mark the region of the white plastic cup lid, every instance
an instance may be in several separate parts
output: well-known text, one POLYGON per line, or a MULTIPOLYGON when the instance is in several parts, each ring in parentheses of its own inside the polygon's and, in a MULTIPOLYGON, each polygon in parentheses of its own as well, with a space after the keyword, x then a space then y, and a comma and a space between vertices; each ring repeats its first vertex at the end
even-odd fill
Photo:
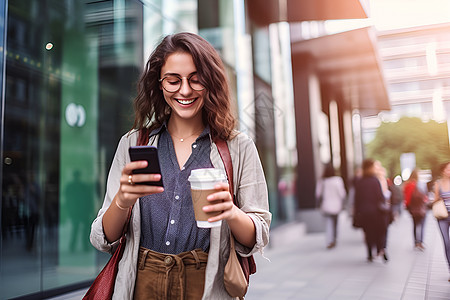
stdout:
POLYGON ((224 173, 221 169, 211 168, 204 168, 202 169, 198 169, 192 170, 190 175, 188 179, 191 183, 194 182, 221 182, 226 180, 226 177, 224 173))

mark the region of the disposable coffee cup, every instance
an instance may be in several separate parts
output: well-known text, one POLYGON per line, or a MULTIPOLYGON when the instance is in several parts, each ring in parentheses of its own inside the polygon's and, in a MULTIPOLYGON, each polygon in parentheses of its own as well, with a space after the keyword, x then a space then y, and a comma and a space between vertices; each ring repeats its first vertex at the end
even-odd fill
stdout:
POLYGON ((217 183, 226 182, 226 177, 222 170, 213 168, 204 168, 202 169, 198 169, 192 170, 188 179, 190 183, 192 199, 197 227, 206 228, 216 227, 221 225, 221 220, 214 222, 208 222, 208 219, 221 213, 222 212, 215 212, 211 213, 202 211, 204 206, 222 202, 222 200, 208 201, 206 197, 217 191, 214 188, 217 183))

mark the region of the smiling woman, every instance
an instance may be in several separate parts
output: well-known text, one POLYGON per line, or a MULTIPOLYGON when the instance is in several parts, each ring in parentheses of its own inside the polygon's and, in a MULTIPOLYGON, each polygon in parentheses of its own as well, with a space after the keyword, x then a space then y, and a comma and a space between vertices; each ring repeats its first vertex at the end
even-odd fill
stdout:
MULTIPOLYGON (((203 103, 202 118, 204 122, 209 124, 213 135, 227 140, 232 134, 235 124, 235 120, 231 113, 230 93, 228 82, 223 64, 219 55, 211 45, 198 35, 183 33, 178 35, 167 36, 159 46, 155 49, 146 65, 138 87, 138 95, 134 103, 136 116, 133 128, 150 132, 159 127, 169 119, 172 107, 168 106, 167 97, 171 97, 170 91, 175 91, 173 97, 183 103, 186 99, 187 87, 191 86, 193 94, 207 98, 209 100, 203 103), (172 81, 169 85, 181 83, 178 90, 168 88, 165 84, 169 75, 177 77, 177 81, 172 81), (189 61, 189 67, 182 64, 189 61), (153 101, 147 100, 150 94, 153 101), (200 85, 207 88, 201 90, 200 85)), ((148 134, 141 134, 139 143, 145 144, 148 134)))
POLYGON ((261 163, 253 141, 247 136, 234 130, 235 120, 231 112, 231 100, 224 66, 217 52, 206 40, 193 33, 179 33, 165 37, 153 52, 145 68, 138 85, 138 95, 134 101, 135 121, 132 130, 122 137, 109 175, 107 191, 103 205, 92 225, 91 241, 98 250, 113 252, 127 220, 128 210, 133 209, 126 246, 115 284, 113 299, 232 299, 224 285, 224 270, 230 251, 231 239, 235 240, 235 249, 240 255, 248 257, 267 246, 271 216, 268 206, 267 188, 261 163), (210 201, 202 210, 212 214, 207 221, 213 223, 220 222, 222 226, 213 229, 198 227, 194 215, 190 185, 188 179, 193 170, 214 168, 225 174, 225 168, 219 148, 224 145, 231 152, 233 169, 239 171, 232 181, 216 183, 206 199, 210 201), (128 148, 137 145, 157 146, 162 174, 149 174, 131 175, 133 170, 148 166, 146 161, 129 161, 127 154, 128 148), (134 184, 143 181, 156 181, 164 177, 164 188, 134 184), (234 204, 234 194, 240 200, 234 204))
POLYGON ((168 123, 169 132, 173 135, 183 137, 194 136, 196 132, 199 135, 204 128, 201 111, 204 101, 205 90, 204 86, 199 83, 196 68, 191 55, 185 52, 175 52, 167 57, 166 61, 161 70, 162 83, 164 99, 172 110, 172 113, 168 123), (193 89, 190 82, 193 81, 196 89, 193 89))

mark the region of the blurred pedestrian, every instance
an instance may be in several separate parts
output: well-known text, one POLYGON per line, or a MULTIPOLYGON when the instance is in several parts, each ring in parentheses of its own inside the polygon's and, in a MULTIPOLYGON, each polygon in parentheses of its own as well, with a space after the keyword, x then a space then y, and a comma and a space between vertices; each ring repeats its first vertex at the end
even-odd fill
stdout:
POLYGON ((364 231, 368 257, 367 258, 369 262, 373 261, 373 255, 372 251, 375 247, 377 251, 377 256, 382 258, 386 263, 388 259, 385 247, 386 221, 385 223, 386 214, 385 201, 380 182, 377 177, 375 161, 372 159, 365 159, 362 166, 363 170, 363 177, 355 183, 355 214, 360 218, 358 222, 364 231))
POLYGON ((338 219, 339 213, 343 210, 346 193, 344 183, 341 177, 336 175, 332 164, 327 164, 324 171, 323 176, 318 182, 316 188, 316 199, 318 199, 318 206, 325 218, 325 228, 327 247, 329 249, 336 247, 337 235, 338 219))
POLYGON ((423 241, 425 218, 427 210, 427 205, 428 199, 425 193, 420 186, 418 180, 419 169, 416 168, 412 171, 410 176, 404 186, 404 200, 405 206, 411 215, 413 220, 413 233, 415 249, 422 250, 420 251, 426 250, 424 246, 423 241))
POLYGON ((113 299, 232 299, 224 285, 224 270, 230 247, 230 233, 234 238, 236 251, 241 255, 248 256, 261 251, 268 244, 271 215, 269 211, 266 181, 256 147, 250 138, 234 129, 235 121, 231 109, 231 99, 226 71, 218 53, 211 44, 196 34, 183 32, 166 36, 151 54, 139 82, 137 96, 134 101, 135 121, 132 130, 121 138, 108 177, 106 193, 102 207, 92 225, 91 242, 99 250, 112 253, 116 248, 130 211, 131 215, 126 245, 115 282, 113 299), (234 182, 216 184, 212 194, 207 197, 208 201, 219 201, 203 207, 204 212, 218 212, 216 216, 208 218, 209 222, 223 221, 220 228, 199 228, 195 220, 188 177, 193 169, 216 167, 225 173, 224 165, 217 147, 218 142, 226 142, 231 154, 234 173, 234 182), (162 174, 134 174, 133 170, 145 168, 148 164, 146 160, 130 162, 128 151, 130 146, 149 145, 158 146, 158 155, 162 174), (228 187, 233 184, 239 207, 234 204, 228 187), (158 182, 162 177, 165 187, 141 184, 149 181, 158 182))
MULTIPOLYGON (((348 193, 347 198, 346 209, 348 213, 348 214, 355 222, 354 213, 354 198, 355 184, 362 176, 362 168, 358 166, 358 167, 355 168, 353 177, 349 182, 348 193)), ((357 228, 357 224, 353 224, 353 226, 357 228)))
POLYGON ((384 238, 384 249, 388 248, 387 247, 387 242, 388 230, 389 226, 392 222, 393 218, 393 215, 391 203, 391 196, 392 194, 389 188, 389 184, 386 175, 386 169, 382 165, 380 161, 375 161, 375 165, 376 175, 379 181, 381 186, 384 199, 383 203, 381 205, 381 210, 385 212, 379 222, 384 222, 385 229, 384 238))
POLYGON ((441 234, 443 239, 445 252, 448 264, 449 271, 450 273, 450 238, 449 234, 450 222, 450 162, 447 162, 441 165, 440 172, 440 178, 436 182, 434 186, 434 200, 436 201, 442 199, 444 202, 448 212, 448 217, 443 219, 439 219, 438 222, 441 234))
POLYGON ((394 221, 400 216, 404 200, 403 193, 402 189, 397 185, 396 185, 392 179, 388 178, 387 180, 388 184, 388 187, 391 192, 390 202, 391 204, 392 217, 392 221, 394 221))

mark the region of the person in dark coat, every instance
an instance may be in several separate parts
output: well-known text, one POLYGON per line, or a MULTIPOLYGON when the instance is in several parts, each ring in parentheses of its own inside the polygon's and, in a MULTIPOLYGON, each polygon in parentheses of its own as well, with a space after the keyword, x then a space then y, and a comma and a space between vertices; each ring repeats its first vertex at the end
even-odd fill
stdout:
POLYGON ((374 160, 370 159, 366 159, 363 163, 363 177, 355 183, 355 201, 354 206, 355 214, 358 215, 359 220, 361 226, 364 231, 368 256, 367 260, 371 262, 373 259, 372 249, 376 247, 377 251, 377 255, 383 258, 385 262, 388 260, 385 247, 385 238, 387 226, 386 217, 388 209, 385 198, 383 194, 380 182, 376 176, 376 165, 374 160))

